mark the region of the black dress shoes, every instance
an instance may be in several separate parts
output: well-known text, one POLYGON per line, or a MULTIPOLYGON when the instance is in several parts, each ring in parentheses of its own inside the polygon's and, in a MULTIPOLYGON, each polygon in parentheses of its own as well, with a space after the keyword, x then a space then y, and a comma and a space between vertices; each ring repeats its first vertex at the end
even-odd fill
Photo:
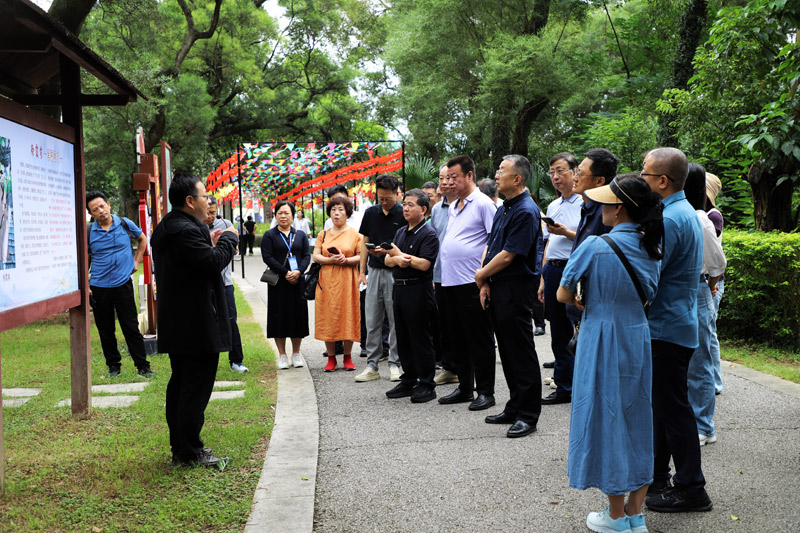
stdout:
POLYGON ((541 400, 541 405, 547 405, 567 403, 571 403, 571 394, 567 393, 559 393, 557 390, 541 400))
POLYGON ((454 404, 459 403, 472 402, 474 398, 472 393, 465 394, 457 387, 453 392, 449 394, 438 399, 439 404, 454 404))
POLYGON ((493 396, 479 394, 475 400, 470 403, 468 409, 472 411, 477 411, 486 409, 495 405, 495 400, 493 396))
POLYGON ((536 426, 532 425, 518 419, 509 429, 507 432, 507 437, 512 438, 524 437, 536 431, 536 426))
POLYGON ((545 334, 545 328, 540 326, 536 327, 534 332, 534 336, 540 336, 545 334))
POLYGON ((490 415, 485 418, 485 422, 489 424, 512 424, 516 421, 516 417, 509 415, 504 412, 502 412, 496 415, 490 415))
POLYGON ((549 362, 545 362, 542 364, 543 368, 554 368, 555 361, 547 361, 549 362))
POLYGON ((387 398, 394 399, 412 396, 412 395, 416 386, 410 383, 401 382, 393 388, 385 392, 387 398))

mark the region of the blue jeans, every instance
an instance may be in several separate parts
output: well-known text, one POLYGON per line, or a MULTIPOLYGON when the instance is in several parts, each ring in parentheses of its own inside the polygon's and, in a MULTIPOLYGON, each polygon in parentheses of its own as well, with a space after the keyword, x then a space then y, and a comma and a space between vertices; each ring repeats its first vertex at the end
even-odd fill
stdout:
POLYGON ((714 313, 711 325, 712 329, 711 342, 711 354, 714 367, 714 374, 715 392, 718 394, 722 392, 723 386, 721 375, 721 364, 720 347, 717 332, 717 320, 720 302, 724 291, 724 280, 718 280, 718 291, 713 298, 713 307, 714 313))
POLYGON ((706 281, 701 280, 697 293, 698 333, 699 344, 693 354, 689 363, 687 377, 689 401, 692 407, 697 425, 698 433, 709 436, 715 434, 713 419, 715 404, 714 364, 711 352, 712 325, 715 314, 710 290, 706 281))

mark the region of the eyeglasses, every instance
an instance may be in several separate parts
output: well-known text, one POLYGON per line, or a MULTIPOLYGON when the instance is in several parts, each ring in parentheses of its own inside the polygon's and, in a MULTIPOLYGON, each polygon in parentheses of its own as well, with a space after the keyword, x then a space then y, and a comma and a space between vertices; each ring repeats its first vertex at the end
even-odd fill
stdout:
POLYGON ((198 199, 202 199, 209 200, 207 199, 211 196, 207 194, 203 194, 201 195, 190 195, 193 197, 198 199))
POLYGON ((666 174, 660 173, 662 174, 648 173, 640 172, 639 177, 644 178, 644 176, 654 176, 658 177, 663 175, 663 176, 667 177, 670 181, 675 182, 675 180, 668 175, 666 174))
POLYGON ((577 167, 574 171, 575 174, 578 178, 583 177, 592 177, 595 175, 591 174, 585 174, 581 171, 579 167, 577 167))
POLYGON ((568 168, 561 168, 563 169, 558 169, 550 170, 546 173, 551 177, 554 176, 556 173, 560 175, 563 175, 572 170, 568 168))

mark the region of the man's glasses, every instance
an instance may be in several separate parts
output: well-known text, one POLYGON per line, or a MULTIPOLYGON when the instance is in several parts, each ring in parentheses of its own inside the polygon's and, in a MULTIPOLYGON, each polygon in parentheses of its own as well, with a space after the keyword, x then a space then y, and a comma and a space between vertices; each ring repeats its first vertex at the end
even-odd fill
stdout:
POLYGON ((556 174, 563 175, 570 171, 572 169, 566 168, 561 168, 563 169, 558 169, 550 170, 546 173, 551 177, 556 174))

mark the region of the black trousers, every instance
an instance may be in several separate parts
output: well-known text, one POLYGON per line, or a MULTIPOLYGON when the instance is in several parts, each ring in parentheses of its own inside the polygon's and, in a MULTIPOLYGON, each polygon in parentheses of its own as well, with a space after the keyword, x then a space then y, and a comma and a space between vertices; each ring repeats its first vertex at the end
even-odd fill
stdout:
POLYGON ((557 383, 559 393, 571 394, 574 366, 574 356, 567 351, 567 346, 574 333, 573 325, 567 314, 565 304, 558 302, 556 295, 564 268, 552 266, 550 263, 546 263, 543 269, 545 308, 545 316, 550 323, 551 345, 555 360, 553 380, 557 383))
POLYGON ((431 283, 420 283, 413 285, 395 285, 393 289, 393 309, 399 359, 403 369, 401 379, 403 383, 413 385, 418 382, 422 386, 434 389, 435 359, 432 318, 435 313, 435 299, 431 283))
POLYGON ((479 302, 479 289, 475 283, 454 286, 442 287, 443 303, 448 309, 448 321, 441 326, 449 330, 448 335, 452 342, 455 366, 455 370, 459 378, 459 389, 464 393, 472 393, 473 389, 480 394, 493 396, 495 380, 495 355, 491 324, 486 312, 482 308, 479 302))
MULTIPOLYGON (((539 300, 538 295, 534 298, 533 305, 533 321, 535 326, 545 328, 544 304, 539 300)), ((534 285, 536 288, 537 294, 541 278, 541 274, 535 277, 534 285)))
POLYGON ((533 308, 533 301, 537 298, 538 284, 533 279, 525 280, 493 280, 490 285, 490 297, 489 312, 497 341, 502 367, 510 392, 510 398, 503 411, 507 414, 536 427, 541 411, 541 373, 534 343, 531 315, 533 308))
POLYGON ((189 462, 195 460, 202 453, 203 445, 200 433, 204 423, 204 413, 212 392, 219 360, 219 353, 209 353, 207 354, 169 354, 172 373, 166 392, 166 419, 170 434, 170 444, 174 458, 180 461, 189 462))
POLYGON ((669 462, 671 456, 675 465, 674 485, 691 493, 699 492, 706 485, 701 466, 701 456, 696 423, 694 413, 688 399, 687 371, 694 349, 659 340, 651 340, 653 368, 652 404, 654 423, 654 480, 665 480, 669 478, 669 462))
POLYGON ((454 361, 453 348, 453 342, 449 334, 450 329, 446 325, 449 320, 449 314, 444 299, 441 283, 435 283, 435 295, 437 310, 437 327, 438 345, 435 344, 437 351, 437 357, 443 369, 453 372, 456 372, 456 365, 454 361))
MULTIPOLYGON (((252 256, 253 253, 253 248, 255 240, 255 235, 253 234, 245 234, 245 243, 247 248, 249 248, 249 251, 252 256)), ((243 246, 242 250, 242 254, 243 256, 245 252, 245 248, 243 246)))
POLYGON ((229 313, 231 329, 231 349, 228 355, 230 364, 241 364, 243 361, 243 352, 240 334, 237 322, 237 311, 235 301, 234 285, 225 285, 225 295, 229 313))
POLYGON ((142 335, 139 330, 138 317, 134 295, 132 280, 128 282, 118 287, 106 288, 91 286, 92 295, 90 300, 95 322, 99 335, 103 352, 109 369, 119 369, 121 365, 121 355, 119 351, 115 334, 115 310, 130 354, 137 369, 142 370, 148 370, 150 366, 146 358, 146 354, 142 335))

